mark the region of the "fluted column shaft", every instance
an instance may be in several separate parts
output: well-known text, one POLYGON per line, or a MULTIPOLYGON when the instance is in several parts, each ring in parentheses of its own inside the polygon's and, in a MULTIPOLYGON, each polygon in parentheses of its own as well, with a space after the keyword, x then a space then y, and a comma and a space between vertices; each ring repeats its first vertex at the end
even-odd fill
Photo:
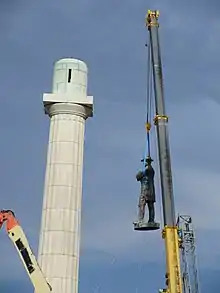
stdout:
POLYGON ((50 118, 50 130, 45 181, 42 218, 40 239, 39 252, 39 263, 45 276, 52 287, 52 293, 78 293, 78 288, 79 255, 80 251, 80 235, 81 213, 83 160, 84 138, 85 121, 87 117, 87 108, 76 104, 67 104, 57 103, 47 107, 46 110, 50 118))

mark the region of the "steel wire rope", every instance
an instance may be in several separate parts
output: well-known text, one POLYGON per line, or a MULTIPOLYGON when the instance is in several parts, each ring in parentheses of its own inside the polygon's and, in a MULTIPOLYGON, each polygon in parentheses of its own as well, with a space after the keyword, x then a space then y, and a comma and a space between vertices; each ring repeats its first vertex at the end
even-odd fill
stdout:
MULTIPOLYGON (((150 39, 150 35, 148 35, 148 40, 147 45, 148 49, 148 53, 147 78, 147 90, 146 101, 147 105, 146 110, 146 125, 152 121, 152 109, 155 109, 155 99, 153 99, 153 79, 152 72, 153 74, 152 67, 152 62, 151 64, 152 59, 151 52, 150 39)), ((161 194, 160 182, 159 161, 158 146, 156 129, 155 126, 153 131, 154 133, 154 141, 155 159, 156 174, 155 178, 157 189, 159 194, 161 194)), ((147 156, 151 156, 151 148, 150 131, 151 130, 147 131, 147 137, 145 153, 145 159, 147 156)), ((163 218, 163 217, 162 199, 160 195, 159 205, 160 209, 160 222, 162 222, 163 218)), ((151 129, 151 125, 150 123, 150 127, 151 129)), ((152 134, 152 129, 151 132, 152 134)))
MULTIPOLYGON (((148 127, 148 126, 151 127, 151 114, 152 100, 152 96, 151 79, 152 74, 151 65, 151 52, 150 41, 150 37, 148 37, 148 57, 147 74, 147 105, 146 122, 146 127, 148 127)), ((149 129, 147 132, 147 156, 150 156, 151 152, 150 143, 150 132, 149 134, 150 129, 149 127, 149 129)))
POLYGON ((159 204, 158 204, 160 212, 160 223, 162 223, 163 219, 163 211, 162 200, 161 191, 162 193, 161 186, 161 182, 160 173, 159 162, 158 145, 157 136, 156 127, 154 127, 154 137, 153 142, 155 153, 155 174, 156 172, 155 181, 156 186, 157 194, 161 196, 157 196, 158 200, 159 200, 159 204))
MULTIPOLYGON (((152 109, 154 109, 153 94, 153 84, 152 73, 151 56, 150 37, 148 34, 148 40, 146 45, 148 49, 147 58, 147 78, 146 99, 146 104, 145 123, 147 132, 146 136, 145 145, 144 157, 143 162, 143 167, 145 170, 145 162, 146 158, 151 156, 151 147, 150 132, 152 132, 151 128, 152 116, 153 112, 152 109)), ((158 176, 156 176, 156 184, 159 188, 159 172, 157 149, 156 132, 154 128, 154 139, 155 137, 154 144, 155 153, 156 157, 155 160, 157 171, 158 176)), ((145 264, 137 264, 138 268, 139 274, 142 274, 145 264)), ((161 203, 162 205, 161 199, 160 202, 160 220, 162 220, 162 208, 161 203)), ((136 287, 135 293, 139 292, 138 284, 136 287)), ((147 245, 147 241, 146 238, 144 238, 146 243, 147 245)))
POLYGON ((152 104, 152 97, 151 78, 152 73, 151 66, 151 54, 150 41, 150 37, 148 34, 148 38, 146 46, 148 48, 147 53, 147 78, 146 97, 146 102, 145 100, 146 105, 145 120, 145 131, 147 131, 145 140, 145 144, 143 160, 143 167, 145 170, 145 166, 146 158, 151 156, 151 152, 150 138, 151 120, 152 116, 151 118, 152 110, 151 112, 152 104))
MULTIPOLYGON (((152 109, 153 109, 157 108, 155 106, 155 97, 153 99, 153 94, 155 95, 155 93, 153 93, 153 79, 152 60, 152 55, 150 43, 150 36, 148 33, 148 40, 147 44, 148 50, 148 57, 147 78, 147 95, 146 100, 147 98, 146 119, 146 125, 152 121, 153 119, 152 114, 152 109)), ((156 128, 155 126, 153 130, 154 136, 154 143, 153 147, 155 155, 155 160, 156 176, 155 181, 157 188, 159 194, 161 194, 160 181, 160 175, 158 147, 156 128)), ((145 151, 145 159, 148 151, 148 156, 152 155, 151 154, 151 147, 150 132, 151 131, 152 134, 151 125, 150 123, 150 130, 148 131, 147 132, 147 147, 145 151)), ((163 219, 163 216, 162 199, 160 195, 159 205, 160 207, 160 223, 163 219)), ((156 111, 154 110, 155 114, 156 116, 156 111)))

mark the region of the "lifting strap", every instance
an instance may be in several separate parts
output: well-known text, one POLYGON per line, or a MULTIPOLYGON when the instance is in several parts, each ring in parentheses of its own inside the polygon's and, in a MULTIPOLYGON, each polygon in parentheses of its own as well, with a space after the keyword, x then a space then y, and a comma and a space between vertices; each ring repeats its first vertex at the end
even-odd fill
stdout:
POLYGON ((150 139, 151 122, 150 124, 151 118, 152 102, 152 79, 151 60, 151 56, 150 41, 150 37, 148 37, 148 41, 147 46, 148 50, 147 73, 147 83, 146 102, 146 123, 145 125, 147 134, 146 135, 146 143, 144 157, 143 163, 145 169, 145 166, 146 158, 151 156, 150 139))

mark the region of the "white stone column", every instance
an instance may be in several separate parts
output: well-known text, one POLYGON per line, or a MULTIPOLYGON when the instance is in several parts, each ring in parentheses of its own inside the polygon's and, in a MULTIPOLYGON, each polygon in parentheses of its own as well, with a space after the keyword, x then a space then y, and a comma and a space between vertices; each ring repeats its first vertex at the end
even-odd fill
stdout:
POLYGON ((73 59, 64 59, 57 62, 55 66, 53 93, 44 95, 45 112, 50 116, 50 130, 45 181, 39 252, 39 263, 44 274, 51 286, 53 293, 78 293, 78 278, 80 246, 80 234, 82 189, 83 159, 84 140, 85 120, 92 115, 92 99, 86 96, 86 90, 82 91, 82 86, 86 87, 86 82, 82 83, 83 77, 79 76, 88 72, 84 62, 73 59), (59 80, 56 79, 57 69, 64 71, 59 74, 59 80), (72 81, 68 78, 69 69, 72 70, 72 81), (87 70, 79 71, 83 68, 87 70), (72 82, 72 87, 68 84, 72 82), (58 68, 62 65, 62 69, 58 68))

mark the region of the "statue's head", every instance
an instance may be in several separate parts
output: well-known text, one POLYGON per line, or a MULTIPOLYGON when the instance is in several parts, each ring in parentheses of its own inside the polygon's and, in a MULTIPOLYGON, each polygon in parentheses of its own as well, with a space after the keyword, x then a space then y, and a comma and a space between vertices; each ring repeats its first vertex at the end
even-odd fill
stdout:
POLYGON ((151 164, 153 161, 153 159, 149 156, 148 156, 145 161, 145 167, 150 166, 151 166, 151 164))

